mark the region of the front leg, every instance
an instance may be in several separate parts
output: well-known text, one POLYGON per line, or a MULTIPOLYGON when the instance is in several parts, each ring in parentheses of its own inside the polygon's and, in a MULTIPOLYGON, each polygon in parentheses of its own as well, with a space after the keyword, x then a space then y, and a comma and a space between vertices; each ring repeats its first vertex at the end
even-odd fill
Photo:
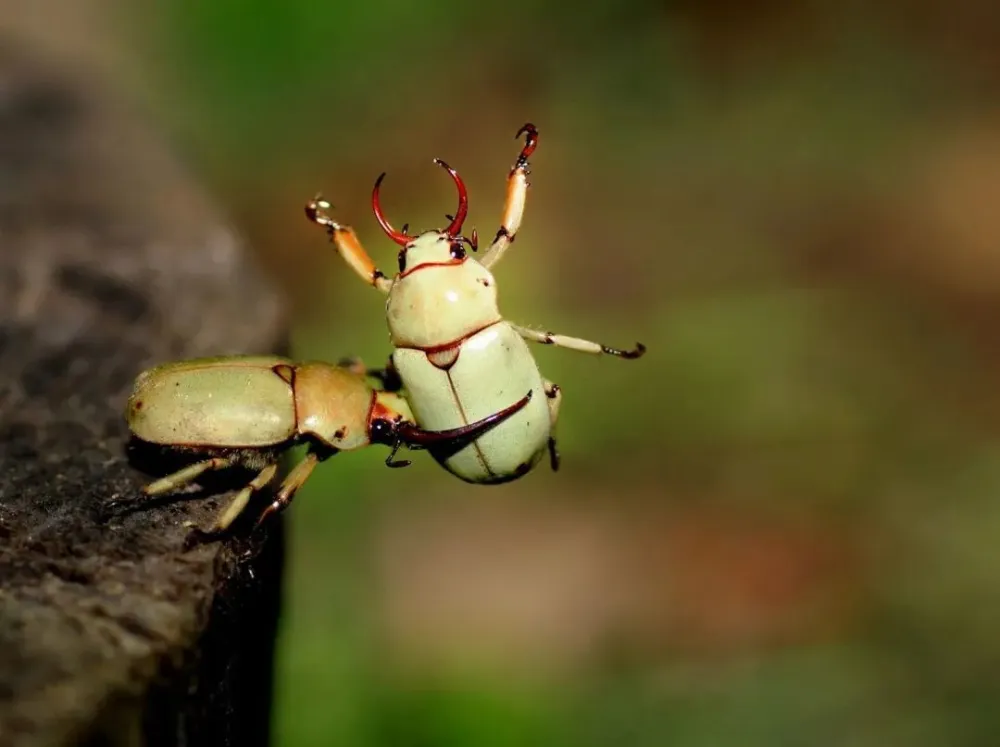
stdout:
POLYGON ((512 324, 512 328, 524 339, 529 341, 547 345, 554 345, 579 352, 601 355, 606 354, 627 359, 635 359, 641 357, 646 351, 646 347, 641 343, 637 343, 636 348, 632 350, 623 350, 609 347, 600 343, 550 332, 543 332, 512 324))
POLYGON ((367 375, 380 381, 382 385, 383 390, 387 392, 400 392, 404 385, 390 355, 384 369, 368 369, 367 375))
POLYGON ((352 269, 369 284, 383 293, 388 293, 393 283, 377 268, 352 228, 338 223, 331 218, 326 211, 331 208, 331 204, 318 195, 305 206, 306 216, 312 221, 326 228, 328 234, 337 251, 352 269))
POLYGON ((497 263, 504 253, 513 242, 522 223, 529 183, 526 178, 529 172, 528 157, 536 150, 538 139, 538 132, 533 124, 527 123, 520 129, 515 137, 519 138, 522 134, 526 134, 526 142, 508 176, 505 202, 501 224, 492 243, 481 259, 481 264, 488 268, 497 263))
POLYGON ((399 392, 403 387, 403 382, 390 357, 384 369, 369 369, 359 357, 352 356, 343 358, 336 364, 358 375, 374 378, 381 383, 383 391, 390 392, 399 392))

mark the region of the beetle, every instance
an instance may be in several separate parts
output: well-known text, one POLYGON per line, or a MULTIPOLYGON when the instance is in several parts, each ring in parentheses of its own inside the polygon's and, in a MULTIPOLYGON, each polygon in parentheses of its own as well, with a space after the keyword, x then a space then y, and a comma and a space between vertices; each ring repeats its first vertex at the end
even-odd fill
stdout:
POLYGON ((345 359, 336 365, 323 362, 297 363, 279 356, 235 356, 194 359, 160 365, 139 374, 126 407, 126 422, 136 441, 180 453, 198 461, 147 485, 142 491, 149 497, 171 492, 192 482, 206 472, 240 466, 258 474, 236 494, 220 514, 210 534, 225 531, 245 508, 253 494, 270 484, 277 474, 279 455, 301 442, 309 445, 304 457, 284 478, 274 498, 258 519, 258 525, 271 515, 284 509, 318 464, 339 451, 351 451, 379 442, 393 448, 385 462, 388 467, 404 467, 411 462, 394 460, 400 445, 415 449, 433 447, 457 449, 515 414, 531 401, 531 392, 513 404, 467 425, 433 432, 416 425, 409 405, 402 393, 374 387, 368 378, 386 379, 385 372, 367 370, 359 358, 345 359))
POLYGON ((460 450, 446 455, 430 450, 436 460, 458 477, 470 483, 493 484, 516 479, 531 470, 548 450, 553 471, 560 467, 555 432, 561 401, 560 387, 542 376, 526 341, 562 347, 581 352, 635 359, 646 353, 641 342, 632 350, 621 350, 584 339, 531 329, 505 321, 498 308, 496 283, 491 270, 514 241, 522 223, 528 186, 529 158, 538 145, 538 130, 529 122, 516 133, 516 140, 525 134, 525 143, 508 175, 506 195, 500 226, 493 240, 477 262, 465 249, 478 250, 478 234, 464 237, 461 232, 468 210, 468 192, 458 173, 439 158, 433 161, 448 172, 458 192, 458 207, 447 228, 415 234, 393 228, 382 211, 378 193, 386 173, 379 175, 372 193, 372 209, 382 229, 399 246, 397 274, 390 278, 377 268, 352 228, 329 217, 330 204, 318 195, 305 206, 306 217, 325 228, 338 253, 361 278, 387 296, 386 317, 393 349, 389 366, 404 385, 417 423, 428 429, 452 428, 476 419, 515 399, 523 389, 545 391, 521 412, 460 450))

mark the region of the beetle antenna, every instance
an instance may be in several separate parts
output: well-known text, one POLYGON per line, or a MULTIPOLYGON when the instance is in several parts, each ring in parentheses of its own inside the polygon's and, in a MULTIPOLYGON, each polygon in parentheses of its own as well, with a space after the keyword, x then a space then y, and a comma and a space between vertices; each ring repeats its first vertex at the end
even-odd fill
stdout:
POLYGON ((459 194, 459 204, 455 215, 445 232, 450 236, 455 237, 459 234, 468 212, 468 193, 463 181, 455 170, 453 169, 441 159, 434 159, 434 162, 446 170, 451 176, 455 184, 459 194))
POLYGON ((405 231, 399 232, 391 226, 385 217, 382 211, 379 198, 379 192, 381 183, 387 174, 383 172, 376 181, 372 195, 372 204, 375 215, 380 225, 389 238, 398 244, 405 247, 410 240, 405 231))

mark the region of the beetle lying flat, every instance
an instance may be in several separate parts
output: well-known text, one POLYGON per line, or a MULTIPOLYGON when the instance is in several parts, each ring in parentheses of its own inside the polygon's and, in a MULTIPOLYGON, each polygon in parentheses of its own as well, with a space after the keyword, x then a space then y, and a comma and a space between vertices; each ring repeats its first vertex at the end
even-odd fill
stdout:
POLYGON ((468 211, 468 194, 459 174, 441 160, 434 161, 449 173, 459 192, 459 207, 447 228, 414 235, 393 228, 382 213, 378 192, 385 173, 377 179, 372 196, 374 213, 384 232, 400 246, 397 274, 391 279, 377 269, 351 227, 335 222, 327 213, 331 206, 318 196, 306 206, 307 218, 325 227, 339 253, 357 274, 387 296, 386 314, 393 351, 390 362, 404 386, 417 423, 428 429, 456 428, 515 400, 524 389, 545 391, 547 398, 537 397, 527 408, 461 450, 444 455, 432 449, 432 454, 448 471, 471 483, 497 483, 512 480, 532 470, 548 448, 553 470, 559 467, 554 434, 561 400, 560 387, 543 378, 525 340, 590 353, 638 359, 646 350, 640 342, 634 350, 618 350, 592 341, 528 329, 505 321, 498 310, 496 281, 488 268, 500 260, 515 238, 522 221, 527 192, 528 158, 537 147, 538 133, 533 124, 525 124, 516 135, 526 134, 526 142, 508 176, 506 201, 499 230, 479 262, 466 255, 466 246, 477 251, 477 234, 465 238, 460 233, 468 211))
POLYGON ((366 378, 380 373, 366 371, 360 361, 353 360, 334 365, 320 362, 298 363, 276 356, 238 356, 197 359, 158 366, 138 375, 125 415, 131 432, 138 441, 191 455, 198 461, 145 487, 147 496, 170 492, 196 480, 204 472, 239 466, 258 473, 230 502, 219 516, 212 533, 225 531, 245 508, 253 493, 266 487, 277 475, 279 455, 293 446, 305 442, 309 447, 305 456, 284 479, 274 499, 257 522, 286 507, 318 463, 339 451, 347 451, 378 443, 393 447, 385 463, 391 467, 407 466, 407 461, 393 461, 399 447, 458 449, 524 408, 532 398, 530 392, 522 399, 469 425, 433 432, 416 426, 408 403, 401 394, 374 388, 366 378))

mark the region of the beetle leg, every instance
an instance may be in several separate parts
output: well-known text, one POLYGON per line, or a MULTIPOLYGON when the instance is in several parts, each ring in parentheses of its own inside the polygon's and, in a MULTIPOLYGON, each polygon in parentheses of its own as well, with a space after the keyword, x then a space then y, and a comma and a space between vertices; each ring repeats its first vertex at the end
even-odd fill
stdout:
POLYGON ((495 264, 514 241, 522 223, 529 183, 526 178, 530 172, 527 158, 536 150, 538 139, 538 132, 533 124, 527 123, 520 129, 515 137, 519 138, 522 134, 526 134, 526 142, 508 176, 506 195, 501 224, 492 243, 479 261, 488 268, 495 264))
POLYGON ((376 379, 381 383, 383 392, 399 392, 403 387, 403 382, 390 357, 384 369, 370 369, 365 366, 361 358, 354 356, 343 358, 337 363, 338 367, 344 368, 360 376, 368 376, 376 379))
POLYGON ((641 343, 637 343, 636 348, 632 350, 623 350, 609 347, 600 343, 550 332, 543 332, 512 324, 511 326, 516 330, 521 337, 529 341, 547 345, 554 345, 579 352, 594 354, 606 354, 629 359, 640 358, 646 351, 646 347, 641 343))
POLYGON ((550 381, 546 380, 544 382, 545 393, 548 400, 551 428, 551 434, 548 443, 548 449, 550 457, 551 470, 558 471, 560 464, 560 456, 557 447, 555 433, 562 399, 562 395, 560 386, 550 381))
POLYGON ((558 471, 560 465, 561 457, 557 447, 557 442, 554 436, 550 436, 548 440, 548 449, 550 457, 550 463, 552 471, 558 471))
POLYGON ((400 468, 408 466, 412 463, 408 460, 395 460, 395 457, 399 449, 403 443, 402 439, 398 439, 393 444, 390 452, 385 461, 385 465, 390 468, 400 468))
POLYGON ((258 527, 272 515, 285 509, 293 499, 295 494, 308 479, 321 458, 315 452, 309 452, 292 470, 281 484, 279 491, 272 502, 262 513, 257 522, 258 527))
POLYGON ((218 457, 195 463, 146 485, 142 491, 149 496, 154 496, 169 492, 188 484, 205 472, 211 470, 219 470, 232 466, 232 460, 218 457))
POLYGON ((341 368, 343 368, 357 375, 362 376, 368 375, 368 370, 361 358, 356 356, 348 356, 340 359, 336 365, 341 368))
POLYGON ((371 369, 367 371, 367 375, 376 378, 381 382, 383 390, 387 392, 398 392, 403 389, 403 382, 390 356, 384 369, 371 369))
POLYGON ((354 271, 368 283, 383 293, 388 293, 393 282, 377 268, 352 228, 338 223, 331 218, 326 211, 332 206, 318 195, 305 206, 305 213, 310 220, 326 228, 331 241, 340 255, 354 271))
POLYGON ((212 534, 224 532, 246 508, 253 493, 262 489, 268 485, 274 477, 278 469, 278 464, 272 464, 267 466, 247 485, 235 495, 220 513, 211 531, 212 534))

